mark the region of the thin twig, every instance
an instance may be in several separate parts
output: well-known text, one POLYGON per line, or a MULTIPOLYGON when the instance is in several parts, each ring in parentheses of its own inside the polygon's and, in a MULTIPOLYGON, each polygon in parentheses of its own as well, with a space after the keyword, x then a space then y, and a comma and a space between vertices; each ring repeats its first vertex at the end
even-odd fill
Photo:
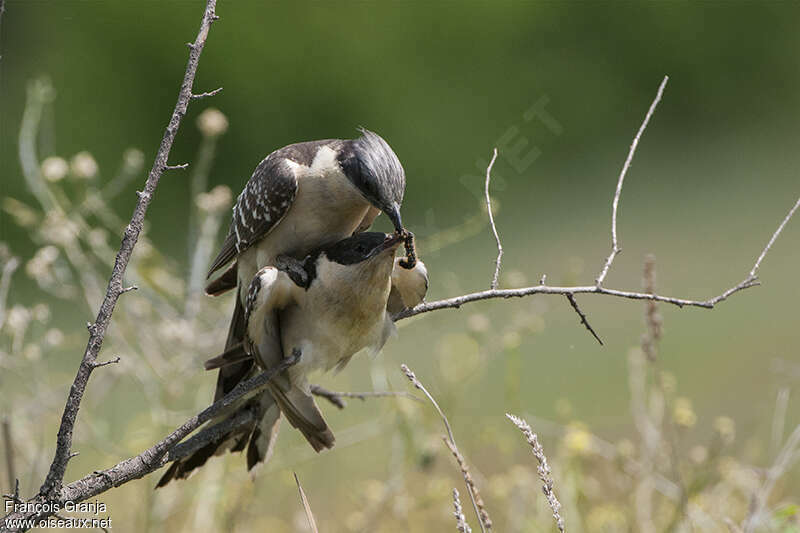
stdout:
POLYGON ((566 297, 572 307, 579 316, 580 317, 580 321, 599 343, 600 345, 604 344, 595 331, 588 322, 586 315, 582 312, 577 303, 572 293, 567 293, 566 297))
POLYGON ((167 171, 168 170, 182 170, 188 168, 189 164, 187 163, 181 163, 183 164, 171 165, 165 164, 163 168, 163 170, 167 171))
POLYGON ((324 398, 337 407, 337 408, 342 409, 346 407, 346 403, 344 398, 356 398, 364 401, 369 398, 392 397, 402 397, 421 402, 422 399, 406 391, 381 391, 359 392, 346 392, 332 391, 316 384, 312 384, 310 388, 311 394, 324 398))
POLYGON ((458 463, 465 481, 482 532, 484 533, 492 528, 492 523, 478 490, 472 478, 466 461, 458 449, 455 442, 454 437, 449 421, 437 402, 407 365, 401 363, 401 368, 406 376, 417 389, 421 390, 435 408, 443 422, 447 432, 447 436, 443 440, 454 456, 458 463))
POLYGON ((497 246, 498 253, 495 262, 495 269, 490 288, 495 290, 498 285, 498 281, 503 253, 503 249, 496 225, 494 220, 489 189, 491 178, 491 171, 498 155, 498 150, 494 147, 492 159, 487 167, 485 185, 484 189, 488 215, 490 224, 497 246))
POLYGON ((308 500, 306 495, 300 483, 296 472, 293 472, 296 483, 304 509, 309 525, 313 533, 318 533, 318 529, 308 500))
POLYGON ((800 197, 782 221, 757 259, 752 269, 749 274, 749 277, 753 279, 757 278, 757 272, 764 258, 771 247, 786 225, 800 206, 800 197))
POLYGON ((543 484, 542 488, 544 494, 553 513, 553 517, 560 532, 564 532, 565 528, 563 519, 560 514, 560 509, 561 505, 556 496, 553 490, 554 482, 551 474, 551 470, 537 435, 533 432, 529 424, 523 419, 511 414, 507 413, 506 416, 524 435, 527 441, 532 448, 532 452, 539 464, 537 470, 539 477, 543 484))
POLYGON ((612 204, 612 249, 596 281, 597 287, 601 286, 616 256, 621 251, 618 245, 617 228, 617 211, 622 188, 625 176, 629 168, 640 139, 649 122, 649 121, 662 97, 663 92, 669 77, 665 76, 660 85, 655 98, 651 104, 649 109, 630 147, 629 152, 619 176, 612 204))
POLYGON ((92 365, 93 368, 96 368, 119 363, 121 359, 118 355, 114 358, 103 362, 99 362, 95 361, 92 365))
POLYGON ((145 215, 161 176, 166 167, 170 151, 182 119, 186 112, 191 95, 191 91, 200 56, 207 38, 210 26, 215 17, 216 0, 207 0, 200 29, 191 50, 177 101, 144 187, 123 237, 108 284, 106 294, 96 318, 79 369, 71 387, 59 428, 55 455, 45 480, 40 489, 40 494, 55 500, 59 494, 72 444, 72 435, 80 404, 102 344, 116 304, 123 290, 122 280, 135 245, 142 230, 145 215))
POLYGON ((224 88, 220 87, 216 89, 208 92, 204 92, 199 94, 192 94, 191 97, 193 99, 202 99, 208 97, 214 96, 221 92, 224 88))

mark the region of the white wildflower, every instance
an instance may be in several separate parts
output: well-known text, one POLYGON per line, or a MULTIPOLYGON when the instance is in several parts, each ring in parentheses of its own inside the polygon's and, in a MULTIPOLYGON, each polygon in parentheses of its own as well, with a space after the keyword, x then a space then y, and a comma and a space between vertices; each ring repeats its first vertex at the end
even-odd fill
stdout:
POLYGON ((60 157, 53 156, 45 159, 41 164, 41 172, 43 176, 47 181, 54 182, 60 181, 66 176, 69 171, 69 166, 66 160, 60 157))
POLYGON ((231 202, 232 198, 232 194, 230 188, 226 186, 221 185, 216 187, 207 193, 202 193, 197 196, 195 200, 196 204, 201 211, 209 213, 215 213, 227 209, 231 202))
POLYGON ((73 243, 77 240, 78 228, 76 224, 59 213, 55 211, 51 211, 47 215, 42 225, 41 232, 42 236, 47 240, 55 244, 63 246, 69 245, 73 243))
POLYGON ((207 108, 197 117, 197 126, 203 135, 209 137, 215 137, 223 134, 227 131, 228 125, 228 119, 222 112, 215 108, 207 108))
POLYGON ((55 328, 51 328, 45 333, 44 338, 45 343, 51 346, 59 346, 64 340, 65 336, 61 330, 55 328))
POLYGON ((51 270, 52 265, 57 258, 59 253, 58 249, 55 246, 49 245, 39 249, 27 263, 24 269, 30 278, 40 280, 53 277, 51 270))
POLYGON ((84 151, 74 155, 70 163, 72 175, 81 179, 92 179, 97 175, 99 168, 93 156, 88 151, 84 151))
POLYGON ((24 348, 23 353, 24 357, 30 361, 37 361, 41 358, 42 352, 40 346, 36 344, 29 344, 24 348))
POLYGON ((29 322, 31 317, 28 309, 20 305, 15 305, 9 310, 7 318, 7 323, 10 329, 17 332, 23 330, 29 322))
POLYGON ((136 148, 129 148, 124 151, 123 157, 123 161, 125 166, 132 170, 137 170, 141 168, 144 164, 144 153, 140 150, 136 148))
POLYGON ((41 303, 34 306, 31 311, 32 318, 38 322, 47 322, 50 317, 50 309, 45 303, 41 303))
POLYGON ((107 243, 108 236, 108 232, 101 228, 95 228, 88 233, 87 240, 90 246, 95 249, 105 247, 107 243))

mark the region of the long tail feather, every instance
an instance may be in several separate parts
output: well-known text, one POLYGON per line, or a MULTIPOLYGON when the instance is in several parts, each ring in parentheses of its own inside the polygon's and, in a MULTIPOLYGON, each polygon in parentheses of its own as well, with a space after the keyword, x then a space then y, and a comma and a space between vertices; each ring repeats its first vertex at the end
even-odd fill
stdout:
POLYGON ((283 413, 291 424, 301 432, 315 450, 319 452, 327 448, 333 448, 335 441, 335 436, 325 421, 312 396, 295 386, 290 387, 288 391, 284 391, 280 386, 272 384, 268 389, 283 413))

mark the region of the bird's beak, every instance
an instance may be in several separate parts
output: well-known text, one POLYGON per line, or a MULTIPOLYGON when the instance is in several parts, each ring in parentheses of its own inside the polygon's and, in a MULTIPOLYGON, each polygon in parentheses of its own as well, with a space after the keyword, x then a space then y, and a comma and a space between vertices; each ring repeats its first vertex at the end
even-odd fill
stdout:
POLYGON ((400 208, 397 202, 393 202, 390 208, 385 211, 386 214, 392 223, 397 233, 402 233, 404 230, 403 226, 400 212, 400 208))
POLYGON ((394 250, 403 242, 405 238, 404 234, 395 232, 396 233, 386 234, 385 240, 379 245, 375 249, 372 255, 376 255, 384 251, 389 250, 394 250))

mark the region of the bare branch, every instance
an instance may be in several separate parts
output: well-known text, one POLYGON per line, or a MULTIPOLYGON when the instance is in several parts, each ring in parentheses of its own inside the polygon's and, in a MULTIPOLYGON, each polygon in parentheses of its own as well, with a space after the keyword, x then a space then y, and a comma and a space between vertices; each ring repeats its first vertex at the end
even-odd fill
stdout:
POLYGON ((306 495, 300 483, 296 472, 293 472, 294 476, 299 492, 306 516, 310 527, 313 533, 318 533, 318 529, 308 500, 306 495))
POLYGON ((532 452, 539 464, 537 470, 539 477, 543 484, 542 488, 544 494, 553 513, 553 517, 560 532, 565 532, 564 522, 560 514, 560 509, 561 505, 556 496, 553 490, 554 482, 551 474, 551 470, 537 435, 533 432, 529 424, 523 419, 507 413, 506 416, 524 435, 527 441, 532 448, 532 452))
POLYGON ((489 189, 491 178, 491 171, 498 155, 498 150, 494 147, 493 156, 487 167, 485 185, 484 189, 488 215, 491 228, 497 245, 498 253, 495 262, 495 269, 490 288, 495 290, 498 285, 498 281, 501 265, 503 250, 501 242, 496 225, 494 220, 489 189))
POLYGON ((392 397, 402 397, 421 402, 422 400, 418 397, 405 391, 382 391, 360 392, 346 392, 332 391, 316 384, 311 384, 310 388, 311 394, 324 398, 337 407, 337 408, 342 409, 346 407, 346 403, 344 398, 356 398, 364 401, 369 398, 392 397))
POLYGON ((135 245, 142 230, 145 214, 161 176, 167 165, 167 160, 182 119, 187 109, 200 56, 215 14, 216 0, 207 0, 201 25, 195 41, 191 49, 185 73, 177 101, 149 174, 130 221, 125 230, 108 285, 105 297, 90 332, 90 337, 76 376, 72 384, 62 417, 57 439, 55 455, 45 480, 40 489, 40 494, 52 499, 58 498, 71 448, 73 430, 82 398, 101 347, 116 304, 123 289, 122 280, 135 245))
POLYGON ((422 391, 437 411, 445 426, 448 435, 443 438, 446 445, 457 460, 470 496, 475 513, 479 520, 479 524, 483 533, 491 530, 492 522, 486 509, 479 492, 472 478, 467 464, 463 456, 457 448, 452 430, 448 420, 438 403, 422 384, 411 369, 406 364, 401 364, 401 369, 412 384, 418 389, 422 391))
POLYGON ((600 345, 604 344, 595 331, 588 322, 586 315, 582 312, 577 303, 572 293, 567 293, 566 297, 572 307, 579 316, 581 322, 586 328, 594 337, 598 341, 600 345))
MULTIPOLYGON (((421 303, 412 309, 401 312, 394 317, 395 321, 424 313, 441 309, 456 309, 465 304, 477 301, 502 298, 513 298, 522 297, 538 294, 556 294, 560 295, 575 294, 599 294, 637 300, 648 300, 672 304, 681 308, 685 306, 711 309, 732 295, 748 288, 761 285, 756 273, 767 253, 788 222, 800 206, 800 197, 775 231, 750 272, 744 280, 714 297, 706 300, 693 300, 660 295, 653 293, 649 293, 609 289, 599 285, 589 286, 572 286, 568 287, 550 286, 540 283, 539 285, 513 289, 492 289, 463 295, 441 300, 421 303)), ((544 276, 541 281, 545 281, 544 276)))
POLYGON ((220 93, 223 89, 224 88, 220 87, 210 92, 205 92, 198 94, 192 94, 191 97, 193 99, 202 99, 208 97, 214 96, 220 93))
MULTIPOLYGON (((160 441, 138 455, 124 460, 109 469, 93 472, 63 487, 54 497, 41 493, 30 501, 39 503, 52 502, 62 504, 67 501, 80 502, 136 479, 140 478, 162 467, 169 462, 186 457, 209 443, 219 439, 221 435, 243 429, 253 422, 253 413, 248 410, 244 410, 218 424, 205 429, 184 442, 180 442, 198 428, 221 413, 238 404, 245 396, 254 394, 266 388, 270 380, 287 369, 299 360, 301 354, 295 350, 292 355, 277 366, 237 385, 231 392, 187 421, 160 441)), ((34 512, 12 513, 6 516, 4 524, 30 519, 40 521, 52 515, 54 506, 39 506, 49 510, 38 513, 34 512)))
POLYGON ((629 168, 640 139, 649 122, 649 121, 662 97, 663 92, 669 77, 665 76, 660 84, 657 94, 650 107, 632 143, 627 157, 619 176, 615 193, 612 204, 612 249, 596 281, 597 287, 601 286, 616 256, 621 251, 618 245, 617 230, 617 211, 622 188, 625 176, 629 168))

